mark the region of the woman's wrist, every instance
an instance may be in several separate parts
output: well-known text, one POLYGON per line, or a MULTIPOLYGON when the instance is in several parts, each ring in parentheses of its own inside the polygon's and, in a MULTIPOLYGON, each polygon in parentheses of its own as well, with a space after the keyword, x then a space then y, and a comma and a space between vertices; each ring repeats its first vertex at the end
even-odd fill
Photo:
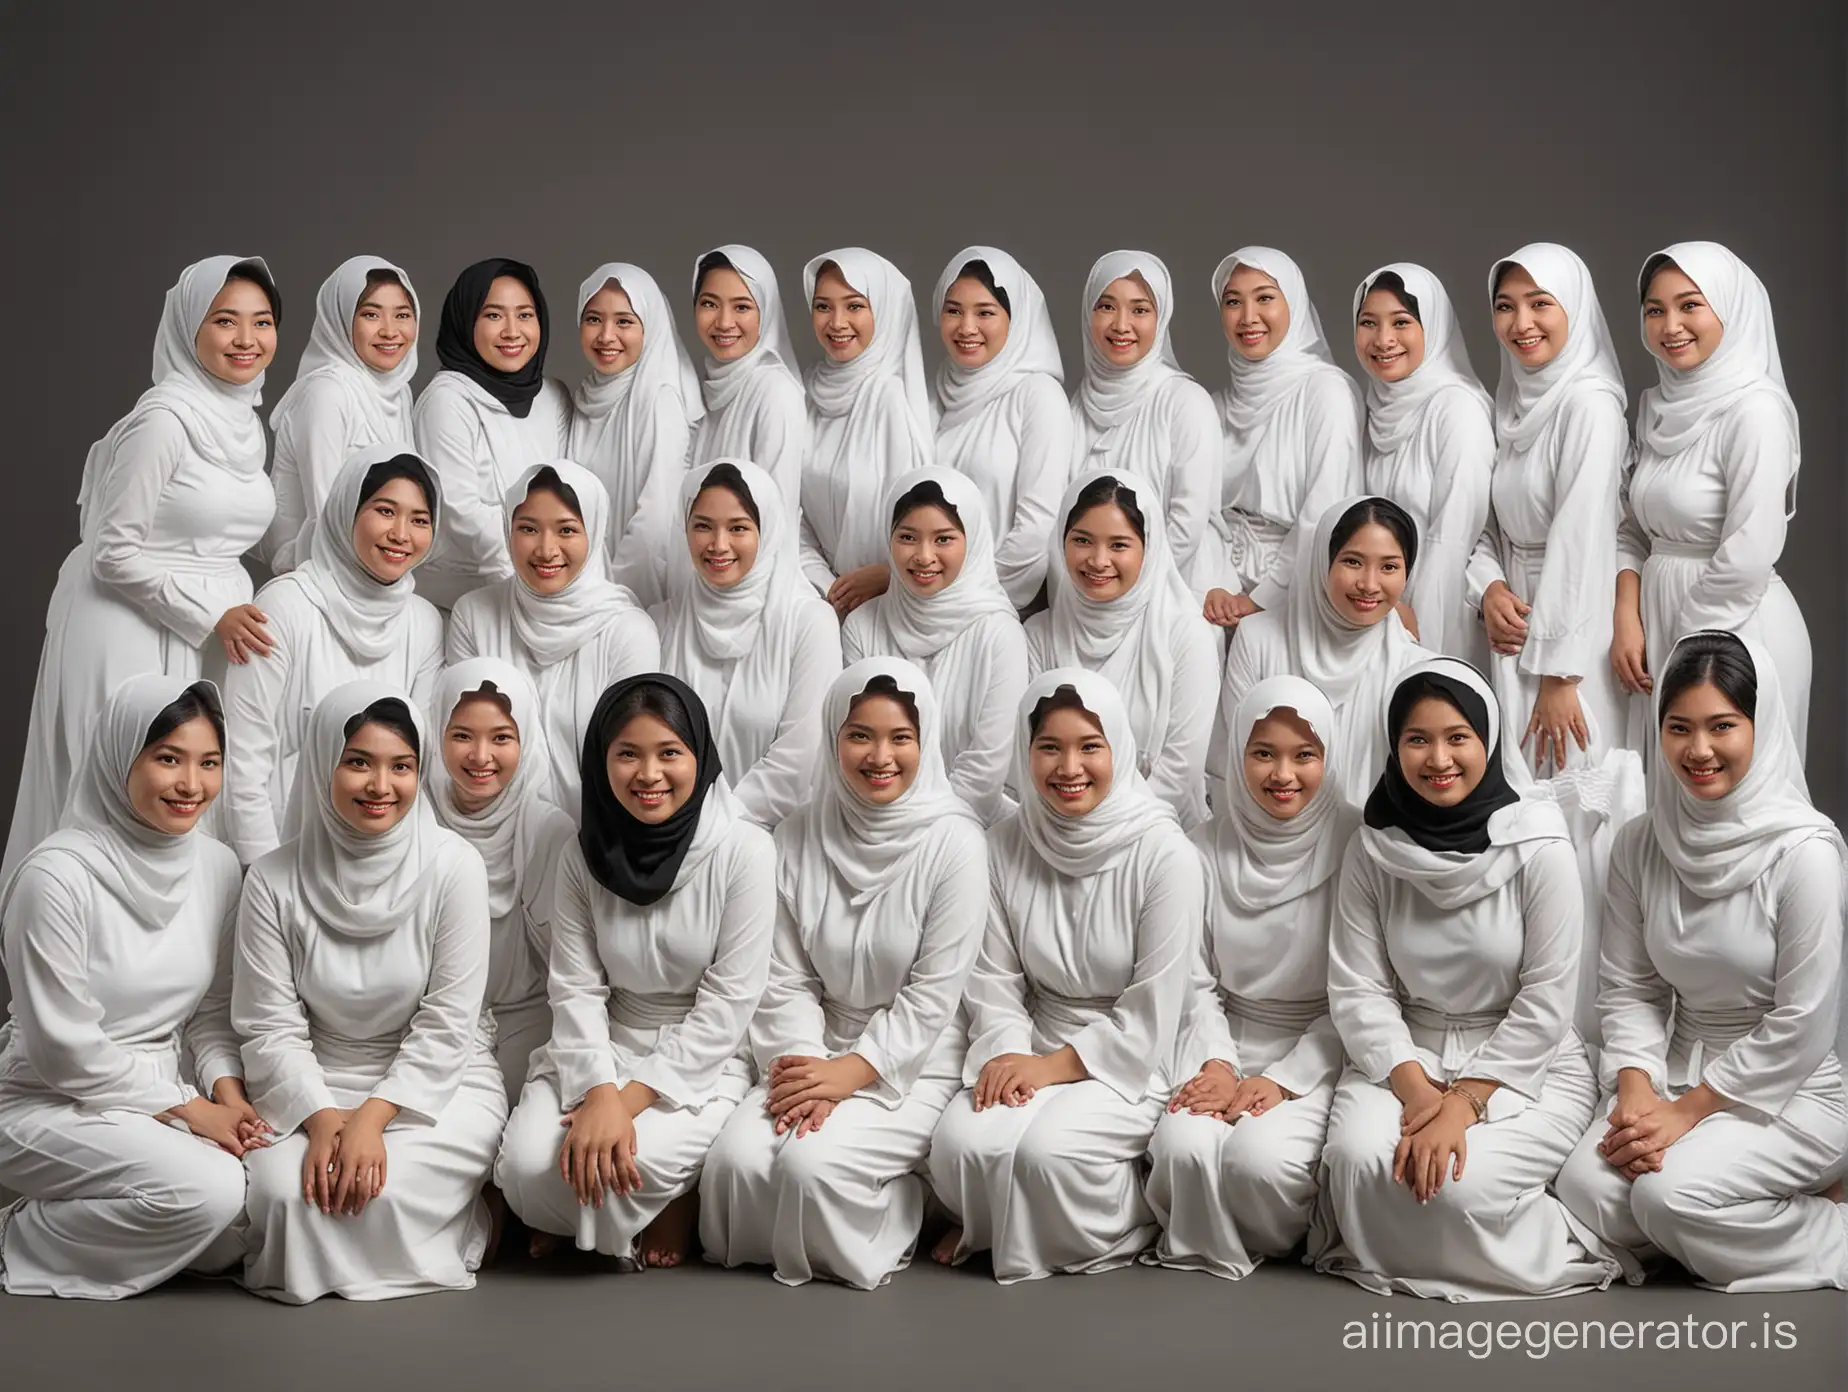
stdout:
POLYGON ((248 1096, 243 1079, 228 1075, 218 1078, 213 1082, 211 1090, 211 1099, 218 1104, 224 1106, 234 1106, 248 1104, 248 1096))

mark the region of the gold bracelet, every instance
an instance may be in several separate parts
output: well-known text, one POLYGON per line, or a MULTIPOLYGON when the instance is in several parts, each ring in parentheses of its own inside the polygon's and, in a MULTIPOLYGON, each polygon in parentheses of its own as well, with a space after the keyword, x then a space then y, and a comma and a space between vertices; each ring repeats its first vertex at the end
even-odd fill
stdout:
POLYGON ((1472 1108, 1476 1122, 1485 1121, 1487 1104, 1472 1091, 1464 1088, 1453 1082, 1444 1089, 1444 1096, 1461 1095, 1472 1108))

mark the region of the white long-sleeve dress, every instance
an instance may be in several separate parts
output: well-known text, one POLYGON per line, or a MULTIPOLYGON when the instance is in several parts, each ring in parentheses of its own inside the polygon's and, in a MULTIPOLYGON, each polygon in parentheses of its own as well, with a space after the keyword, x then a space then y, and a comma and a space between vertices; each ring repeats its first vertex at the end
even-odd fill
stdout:
POLYGON ((1018 609, 1029 606, 1045 581, 1049 540, 1060 523, 1055 510, 1069 476, 1073 446, 1071 409, 1057 380, 1047 374, 1024 374, 1006 389, 962 416, 945 412, 936 437, 936 462, 966 475, 978 486, 997 531, 995 562, 1002 584, 1018 609))

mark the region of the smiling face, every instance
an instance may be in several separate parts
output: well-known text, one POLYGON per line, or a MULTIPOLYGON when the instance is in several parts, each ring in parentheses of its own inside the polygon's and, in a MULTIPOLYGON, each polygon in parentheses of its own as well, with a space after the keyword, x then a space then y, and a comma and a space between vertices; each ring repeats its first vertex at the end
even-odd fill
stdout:
POLYGON ((1749 772, 1754 751, 1755 729, 1753 721, 1744 715, 1716 685, 1705 681, 1683 691, 1672 701, 1661 723, 1661 756, 1682 786, 1698 799, 1713 800, 1727 796, 1749 772))
POLYGON ((1231 272, 1222 288, 1221 304, 1223 329, 1228 342, 1248 361, 1258 361, 1270 355, 1285 339, 1291 320, 1290 308, 1282 291, 1269 274, 1255 267, 1240 264, 1231 272))
POLYGON ((890 696, 877 693, 857 697, 836 736, 836 755, 844 781, 855 797, 872 806, 888 805, 900 797, 914 782, 921 760, 921 747, 915 722, 902 703, 890 696))
POLYGON ((1113 501, 1095 506, 1079 516, 1064 536, 1064 556, 1066 567, 1080 594, 1095 602, 1106 602, 1120 597, 1136 585, 1147 551, 1125 511, 1113 501))
POLYGON ((432 514, 422 488, 409 478, 393 478, 363 502, 357 514, 351 531, 356 555, 364 569, 382 584, 392 584, 405 574, 427 553, 433 538, 432 514))
POLYGON ((242 278, 228 280, 216 295, 195 335, 194 349, 198 362, 214 377, 233 386, 247 385, 264 372, 274 355, 277 344, 276 318, 266 292, 256 283, 242 278))
POLYGON ((695 327, 699 337, 712 357, 719 362, 734 361, 746 355, 759 341, 761 330, 760 310, 743 277, 731 267, 715 267, 702 278, 695 305, 695 327))
POLYGON ((866 296, 848 285, 837 268, 830 264, 819 272, 812 307, 812 322, 817 339, 829 359, 836 363, 846 363, 860 356, 873 342, 874 320, 872 308, 866 296))
POLYGON ((1109 282, 1092 306, 1089 321, 1090 340, 1108 362, 1116 367, 1127 367, 1143 359, 1155 347, 1159 325, 1158 309, 1151 289, 1138 274, 1109 282))
POLYGON ((1460 804, 1480 783, 1486 770, 1488 753, 1482 739, 1455 706, 1437 697, 1426 697, 1414 704, 1399 735, 1395 752, 1406 781, 1425 801, 1442 808, 1460 804))
POLYGON ((1114 776, 1112 751, 1097 722, 1089 713, 1062 706, 1049 711, 1032 740, 1029 752, 1029 774, 1039 795, 1051 810, 1064 817, 1080 817, 1095 809, 1108 794, 1114 776))
POLYGON ((1528 369, 1536 369, 1553 360, 1566 346, 1568 331, 1567 315, 1555 295, 1538 286, 1525 268, 1511 263, 1503 273, 1492 300, 1493 323, 1497 338, 1509 351, 1517 363, 1528 369))
POLYGON ((521 751, 520 731, 501 699, 488 695, 465 694, 452 712, 443 733, 442 756, 451 781, 451 800, 458 811, 471 815, 490 805, 509 786, 519 766, 521 751))
POLYGON ((220 739, 210 720, 202 715, 188 720, 139 754, 131 766, 126 783, 128 801, 136 817, 153 830, 169 835, 183 835, 198 825, 200 817, 222 789, 223 755, 220 739))
POLYGON ((979 368, 992 360, 1006 344, 1010 326, 1010 316, 989 289, 976 276, 962 276, 952 283, 944 299, 940 322, 940 333, 951 360, 965 369, 979 368))
POLYGON ((608 282, 586 302, 580 321, 580 343, 585 358, 596 372, 605 376, 615 375, 631 367, 639 360, 644 340, 644 325, 632 306, 629 296, 614 282, 608 282))
POLYGON ((413 301, 401 283, 382 282, 368 285, 362 294, 350 325, 350 338, 356 354, 367 367, 382 373, 390 372, 404 362, 416 341, 418 324, 413 301))
POLYGON ((1323 746, 1308 723, 1287 708, 1279 708, 1255 723, 1245 745, 1243 769, 1246 785, 1258 806, 1275 819, 1288 820, 1298 816, 1312 801, 1322 784, 1325 768, 1323 746))
POLYGON ((926 597, 941 593, 958 577, 966 556, 966 537, 960 525, 939 506, 927 505, 914 508, 903 516, 891 534, 890 553, 894 569, 900 580, 913 594, 926 597))
POLYGON ((1362 524, 1337 553, 1327 575, 1326 591, 1336 610, 1355 626, 1369 627, 1385 620, 1400 600, 1407 580, 1403 549, 1391 530, 1376 521, 1362 524))
POLYGON ((1723 338, 1723 325, 1704 294, 1682 270, 1672 265, 1665 265, 1652 276, 1646 290, 1643 309, 1644 337, 1650 352, 1666 365, 1679 369, 1691 369, 1711 357, 1723 338))
POLYGON ((686 537, 695 572, 713 588, 723 590, 736 586, 754 567, 761 538, 760 527, 731 489, 713 485, 699 491, 688 514, 686 537))
POLYGON ((349 827, 363 835, 380 835, 398 824, 413 806, 418 792, 419 761, 416 754, 398 733, 380 724, 365 723, 347 740, 331 780, 331 796, 336 812, 349 827))
POLYGON ((1424 328, 1394 292, 1377 288, 1366 295, 1357 318, 1355 336, 1356 352, 1366 370, 1377 380, 1387 383, 1402 381, 1421 365, 1425 350, 1424 328))
POLYGON ((535 594, 550 595, 566 589, 583 569, 589 555, 589 540, 582 518, 550 489, 534 488, 515 510, 512 521, 509 551, 514 570, 524 585, 535 594))
POLYGON ((500 275, 491 283, 488 294, 475 320, 473 346, 481 360, 497 371, 512 374, 523 368, 539 350, 542 337, 537 309, 531 292, 518 278, 500 275))
POLYGON ((683 740, 661 719, 646 712, 629 719, 606 750, 606 773, 610 787, 619 804, 636 820, 652 825, 662 823, 680 809, 692 795, 697 779, 696 759, 683 740))

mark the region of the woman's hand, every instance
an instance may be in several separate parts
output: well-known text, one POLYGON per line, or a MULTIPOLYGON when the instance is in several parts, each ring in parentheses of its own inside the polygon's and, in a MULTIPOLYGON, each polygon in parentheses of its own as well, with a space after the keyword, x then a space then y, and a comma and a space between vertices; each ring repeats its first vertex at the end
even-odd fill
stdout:
POLYGON ((1689 1131, 1699 1120, 1676 1104, 1668 1103, 1651 1110, 1624 1127, 1611 1129, 1599 1144, 1599 1151, 1611 1165, 1623 1170, 1644 1157, 1659 1156, 1689 1131))
POLYGON ((1493 651, 1503 655, 1517 655, 1524 647, 1528 634, 1527 615, 1531 613, 1531 606, 1515 595, 1505 581, 1499 579, 1490 583, 1484 593, 1480 611, 1483 624, 1493 651))
POLYGON ((1255 613, 1263 612, 1261 608, 1246 595, 1232 593, 1222 588, 1216 587, 1209 590, 1204 601, 1203 612, 1207 621, 1217 626, 1229 628, 1235 627, 1241 619, 1255 613))
POLYGON ((1610 652, 1611 662, 1615 674, 1623 687, 1633 693, 1646 694, 1653 690, 1653 680, 1647 669, 1646 636, 1640 609, 1640 578, 1633 570, 1620 572, 1617 583, 1618 592, 1613 615, 1613 635, 1610 652))
POLYGON ((833 1059, 796 1055, 783 1056, 772 1060, 768 1072, 766 1110, 779 1117, 798 1105, 813 1101, 825 1101, 831 1105, 851 1097, 862 1088, 877 1082, 880 1076, 858 1053, 852 1053, 833 1059))
POLYGON ((1229 1123, 1234 1122, 1240 1115, 1260 1116, 1287 1100, 1292 1100, 1297 1096, 1263 1075, 1254 1075, 1241 1080, 1231 1100, 1221 1113, 1222 1119, 1229 1123))
POLYGON ((836 1105, 832 1100, 817 1099, 800 1103, 777 1117, 774 1130, 780 1135, 794 1128, 795 1138, 799 1139, 810 1132, 819 1130, 836 1105))
POLYGON ((1402 1102, 1401 1136, 1417 1132, 1435 1118, 1444 1101, 1444 1090, 1434 1083, 1417 1060, 1410 1060, 1396 1066, 1391 1072, 1389 1080, 1393 1093, 1402 1102))
POLYGON ((642 1182, 636 1160, 636 1136, 633 1117, 614 1084, 601 1084, 590 1089, 583 1102, 560 1120, 568 1132, 560 1153, 560 1175, 571 1186, 581 1205, 600 1208, 605 1189, 621 1195, 640 1190, 642 1182))
POLYGON ((1030 1065, 1038 1061, 1037 1056, 1030 1054, 1011 1053, 999 1055, 989 1060, 980 1071, 974 1090, 973 1103, 975 1110, 981 1111, 992 1105, 1021 1106, 1029 1099, 1034 1090, 1026 1081, 1030 1065))
POLYGON ((231 1077, 223 1077, 215 1081, 213 1088, 213 1099, 222 1106, 230 1108, 237 1116, 236 1128, 239 1140, 246 1150, 265 1147, 271 1144, 274 1138, 273 1128, 257 1112, 248 1099, 243 1080, 231 1077))
POLYGON ((1394 606, 1395 611, 1414 640, 1420 640, 1417 616, 1409 603, 1402 601, 1394 606))
POLYGON ((334 1108, 324 1108, 310 1115, 302 1125, 309 1142, 303 1164, 302 1175, 305 1201, 325 1214, 333 1213, 334 1185, 332 1175, 340 1149, 342 1135, 350 1113, 334 1108))
POLYGON ((827 593, 826 600, 835 610, 838 618, 843 620, 860 605, 885 592, 890 582, 889 566, 876 563, 859 567, 838 577, 827 593))
POLYGON ((1581 752, 1589 748, 1589 732, 1578 694, 1578 685, 1575 679, 1546 676, 1541 679, 1540 689, 1522 743, 1522 748, 1538 733, 1534 754, 1536 766, 1550 756, 1556 770, 1565 769, 1568 750, 1566 738, 1569 733, 1581 752))
POLYGON ((386 1187, 387 1156, 383 1130, 397 1114, 397 1107, 376 1099, 369 1099, 351 1115, 341 1133, 333 1180, 333 1212, 356 1216, 386 1187))
POLYGON ((274 647, 267 628, 267 616, 253 604, 242 604, 228 609, 215 624, 214 630, 221 640, 229 661, 236 665, 244 665, 252 655, 267 657, 274 647))
POLYGON ((211 1143, 235 1157, 242 1157, 248 1147, 239 1132, 240 1114, 234 1109, 202 1096, 196 1096, 191 1101, 157 1115, 156 1120, 178 1119, 194 1136, 211 1143))
POLYGON ((1420 1203, 1425 1203, 1440 1190, 1447 1177, 1461 1180, 1466 1166, 1466 1131, 1475 1119, 1475 1111, 1466 1098, 1455 1094, 1443 1097, 1437 1114, 1419 1130, 1402 1136, 1395 1153, 1392 1177, 1395 1182, 1404 1183, 1420 1203))
POLYGON ((1169 1113, 1177 1113, 1184 1108, 1191 1114, 1221 1116, 1236 1094, 1240 1085, 1240 1075, 1230 1063, 1221 1059, 1211 1059, 1203 1063, 1196 1075, 1175 1093, 1168 1106, 1169 1113))

